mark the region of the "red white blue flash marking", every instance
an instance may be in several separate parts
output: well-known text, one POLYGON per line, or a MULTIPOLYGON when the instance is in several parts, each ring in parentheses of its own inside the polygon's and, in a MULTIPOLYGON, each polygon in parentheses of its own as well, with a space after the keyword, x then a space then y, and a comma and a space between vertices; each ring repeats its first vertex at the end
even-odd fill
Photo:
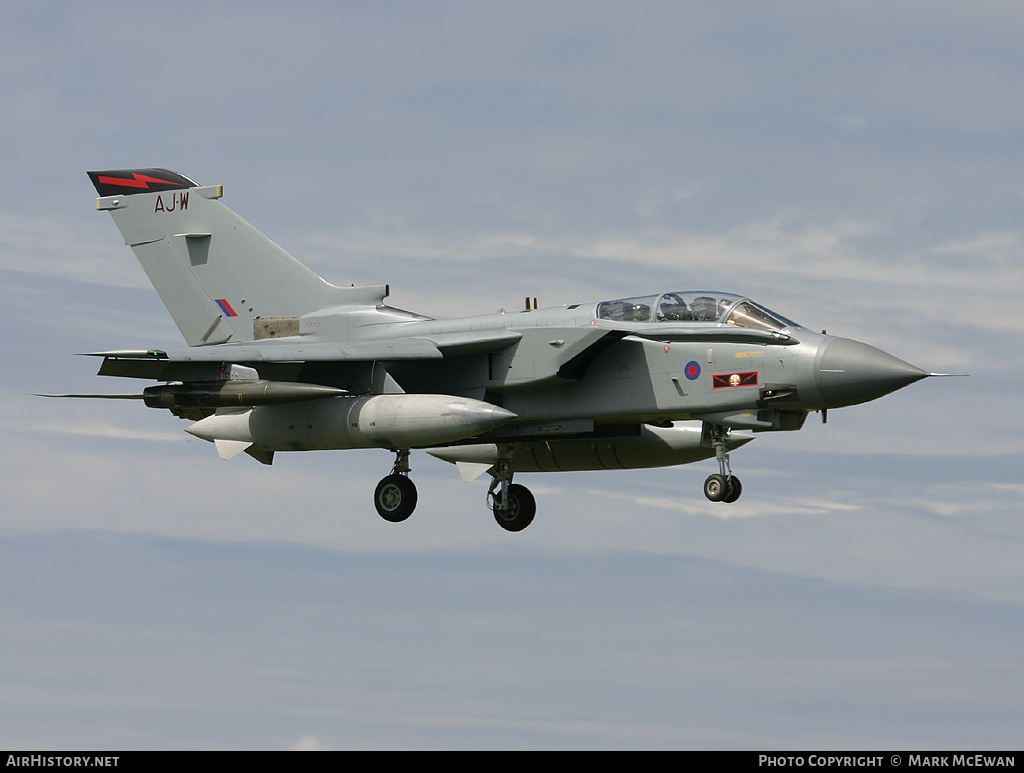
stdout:
POLYGON ((237 316, 237 314, 232 307, 229 302, 225 299, 216 299, 216 303, 224 314, 225 316, 229 317, 233 317, 237 316))

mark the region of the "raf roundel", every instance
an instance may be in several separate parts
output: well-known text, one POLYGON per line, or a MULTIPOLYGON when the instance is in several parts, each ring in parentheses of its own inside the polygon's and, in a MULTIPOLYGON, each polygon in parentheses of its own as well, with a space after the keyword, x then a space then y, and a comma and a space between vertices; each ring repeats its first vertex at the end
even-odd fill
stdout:
POLYGON ((697 379, 700 375, 701 371, 700 365, 695 361, 690 361, 685 367, 684 372, 687 379, 693 381, 697 379))

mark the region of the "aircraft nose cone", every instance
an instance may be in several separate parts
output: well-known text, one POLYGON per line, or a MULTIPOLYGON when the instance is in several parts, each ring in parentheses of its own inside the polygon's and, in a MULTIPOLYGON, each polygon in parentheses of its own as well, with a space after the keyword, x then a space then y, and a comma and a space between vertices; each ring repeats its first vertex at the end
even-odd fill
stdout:
POLYGON ((517 414, 498 406, 473 399, 455 398, 446 407, 444 413, 449 424, 472 427, 477 431, 484 431, 496 428, 516 418, 517 414))
POLYGON ((827 407, 841 407, 867 402, 897 390, 927 376, 925 371, 869 345, 851 339, 835 338, 827 344, 820 358, 816 374, 818 385, 827 407))

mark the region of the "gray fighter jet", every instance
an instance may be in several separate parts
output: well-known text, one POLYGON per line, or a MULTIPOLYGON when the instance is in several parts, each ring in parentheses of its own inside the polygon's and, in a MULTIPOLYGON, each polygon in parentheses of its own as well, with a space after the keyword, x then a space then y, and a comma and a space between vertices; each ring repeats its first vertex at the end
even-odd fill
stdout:
POLYGON ((99 210, 108 211, 145 270, 189 346, 175 349, 104 351, 99 374, 161 381, 134 398, 193 422, 185 431, 212 442, 224 460, 243 452, 268 465, 276 452, 327 449, 384 448, 395 453, 394 466, 375 489, 374 502, 380 516, 395 523, 410 517, 418 499, 410 474, 410 450, 420 449, 456 465, 465 480, 489 473, 488 505, 499 525, 512 532, 528 527, 537 508, 529 489, 512 481, 516 473, 659 467, 716 458, 720 468, 704 482, 704 494, 713 502, 736 502, 743 488, 730 467, 730 452, 762 432, 800 430, 809 413, 871 401, 931 374, 864 343, 813 332, 741 295, 708 291, 672 291, 543 309, 527 298, 524 311, 438 320, 388 306, 388 285, 341 287, 326 282, 222 204, 222 186, 203 186, 166 168, 91 172, 99 210))

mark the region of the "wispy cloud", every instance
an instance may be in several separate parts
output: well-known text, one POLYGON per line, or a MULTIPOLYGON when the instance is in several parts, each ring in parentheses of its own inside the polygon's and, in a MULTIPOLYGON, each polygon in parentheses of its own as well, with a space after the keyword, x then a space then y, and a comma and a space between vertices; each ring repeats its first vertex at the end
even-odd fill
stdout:
POLYGON ((142 405, 142 400, 113 400, 49 397, 29 395, 22 397, 5 396, 0 399, 3 409, 0 413, 0 428, 7 432, 39 434, 82 436, 104 438, 166 442, 182 442, 188 437, 180 432, 144 429, 133 423, 132 417, 142 405), (108 410, 111 403, 121 404, 125 408, 123 423, 95 417, 101 403, 104 410, 108 410))
POLYGON ((33 421, 23 426, 21 431, 54 434, 60 434, 98 437, 125 440, 136 440, 166 442, 182 442, 187 439, 180 433, 166 432, 136 429, 126 425, 116 425, 100 422, 84 420, 71 423, 44 421, 33 421))
POLYGON ((36 217, 28 220, 7 214, 0 214, 0 267, 12 271, 35 274, 117 287, 149 287, 147 279, 128 248, 124 246, 115 229, 96 227, 82 229, 54 217, 36 217))
POLYGON ((713 518, 726 519, 779 516, 814 516, 855 511, 864 509, 864 505, 800 497, 781 499, 758 497, 756 502, 740 500, 729 506, 716 505, 702 500, 696 491, 692 495, 676 497, 652 496, 621 491, 600 489, 587 491, 593 497, 629 503, 638 507, 669 510, 682 515, 713 518))

